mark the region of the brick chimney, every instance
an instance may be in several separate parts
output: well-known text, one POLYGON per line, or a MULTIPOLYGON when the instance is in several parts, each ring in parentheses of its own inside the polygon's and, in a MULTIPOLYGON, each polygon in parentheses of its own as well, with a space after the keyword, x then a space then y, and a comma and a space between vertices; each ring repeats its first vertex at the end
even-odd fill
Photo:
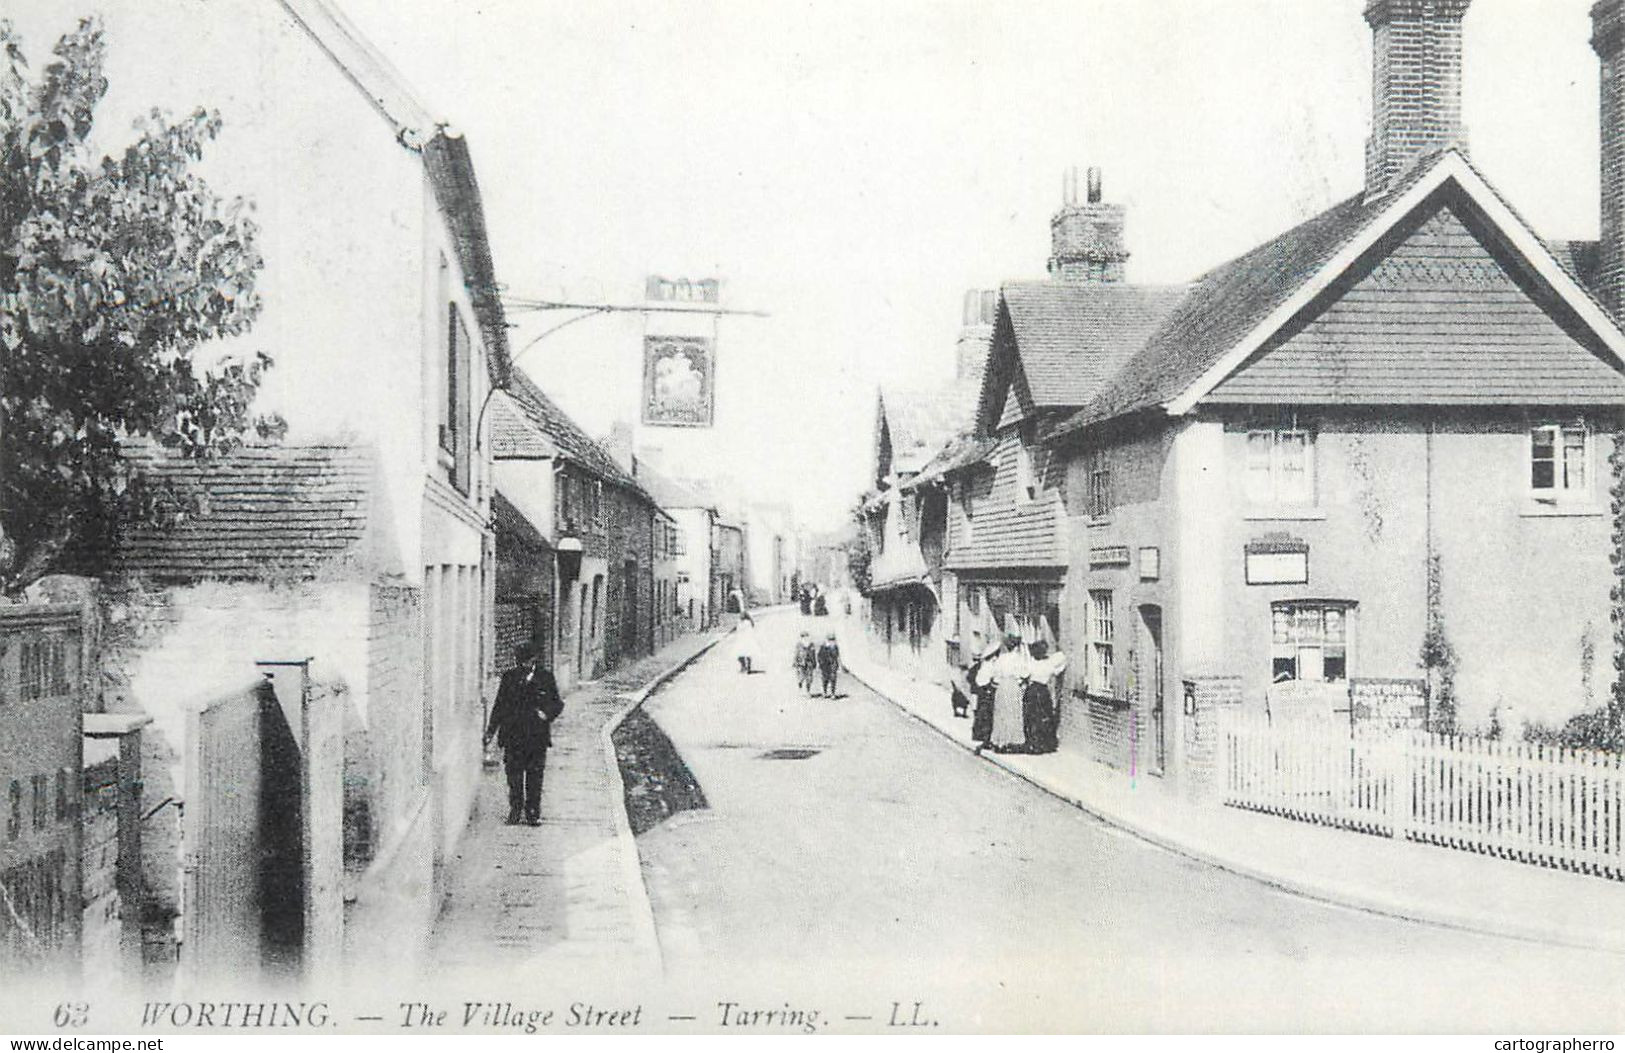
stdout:
POLYGON ((1595 288, 1606 307, 1618 318, 1625 307, 1625 0, 1600 0, 1591 10, 1593 26, 1592 45, 1600 60, 1600 120, 1601 192, 1599 257, 1595 288))
POLYGON ((1369 0, 1364 15, 1373 31, 1373 122, 1366 153, 1367 196, 1380 196, 1422 159, 1448 149, 1467 150, 1467 134, 1462 119, 1462 22, 1471 0, 1369 0))
POLYGON ((1087 199, 1079 202, 1077 168, 1069 169, 1065 174, 1063 184, 1063 205, 1051 219, 1052 253, 1048 263, 1049 274, 1056 280, 1074 283, 1123 282, 1124 265, 1130 254, 1124 246, 1124 206, 1101 203, 1101 169, 1090 167, 1087 173, 1087 199))

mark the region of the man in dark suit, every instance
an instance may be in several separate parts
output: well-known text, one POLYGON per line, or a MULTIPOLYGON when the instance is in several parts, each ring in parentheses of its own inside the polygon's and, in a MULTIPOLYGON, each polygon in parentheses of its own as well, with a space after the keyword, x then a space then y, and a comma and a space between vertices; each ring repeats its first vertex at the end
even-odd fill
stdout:
POLYGON ((509 794, 510 811, 506 821, 510 826, 523 821, 531 825, 540 825, 540 801, 547 751, 551 744, 550 725, 562 713, 563 705, 553 674, 539 666, 537 648, 527 641, 516 648, 516 666, 504 673, 484 736, 486 744, 495 736, 503 749, 509 794))

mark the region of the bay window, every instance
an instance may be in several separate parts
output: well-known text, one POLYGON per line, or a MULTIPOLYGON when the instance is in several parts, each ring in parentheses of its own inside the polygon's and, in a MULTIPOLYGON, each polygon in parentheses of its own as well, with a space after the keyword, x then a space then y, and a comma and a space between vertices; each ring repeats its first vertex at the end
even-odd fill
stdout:
POLYGON ((1277 603, 1272 606, 1272 633, 1271 678, 1274 683, 1293 681, 1324 682, 1343 682, 1348 676, 1349 631, 1348 604, 1315 602, 1311 603, 1277 603))

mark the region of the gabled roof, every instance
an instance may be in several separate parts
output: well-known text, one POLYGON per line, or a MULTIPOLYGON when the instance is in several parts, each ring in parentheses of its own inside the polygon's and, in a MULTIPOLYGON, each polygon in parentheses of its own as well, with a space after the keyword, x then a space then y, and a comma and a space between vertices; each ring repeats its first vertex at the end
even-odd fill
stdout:
POLYGON ((1369 200, 1363 192, 1202 276, 1188 295, 1089 405, 1053 430, 1053 438, 1097 422, 1145 410, 1184 414, 1340 279, 1407 216, 1448 183, 1454 183, 1534 274, 1554 292, 1619 360, 1625 361, 1625 336, 1564 264, 1457 151, 1448 151, 1417 166, 1387 194, 1369 200))
POLYGON ((562 459, 579 467, 607 482, 626 489, 652 504, 657 504, 638 482, 599 444, 593 440, 521 370, 515 370, 505 393, 511 404, 532 426, 553 443, 562 459))
POLYGON ((1034 410, 1072 409, 1086 405, 1098 395, 1103 385, 1183 299, 1189 287, 1046 281, 1008 283, 1002 287, 994 344, 985 373, 978 406, 989 431, 996 427, 1004 406, 1007 386, 1019 373, 1034 410), (1003 366, 998 359, 1014 354, 1014 369, 1003 366))
POLYGON ((172 494, 191 512, 170 517, 161 525, 131 518, 120 525, 109 568, 117 573, 162 581, 253 580, 312 577, 339 567, 360 567, 365 559, 363 544, 369 525, 374 463, 368 453, 343 445, 300 445, 249 447, 205 458, 186 457, 151 442, 132 442, 123 448, 124 457, 138 467, 144 485, 172 494))

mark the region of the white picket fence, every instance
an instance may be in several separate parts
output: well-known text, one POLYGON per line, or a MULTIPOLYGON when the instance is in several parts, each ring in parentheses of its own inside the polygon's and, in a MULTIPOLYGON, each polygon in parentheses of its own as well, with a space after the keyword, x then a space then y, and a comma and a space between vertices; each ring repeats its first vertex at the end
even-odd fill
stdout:
POLYGON ((1353 729, 1328 723, 1272 726, 1263 716, 1232 714, 1223 729, 1223 799, 1226 804, 1325 825, 1493 855, 1522 862, 1625 880, 1625 772, 1620 755, 1398 729, 1353 729))

